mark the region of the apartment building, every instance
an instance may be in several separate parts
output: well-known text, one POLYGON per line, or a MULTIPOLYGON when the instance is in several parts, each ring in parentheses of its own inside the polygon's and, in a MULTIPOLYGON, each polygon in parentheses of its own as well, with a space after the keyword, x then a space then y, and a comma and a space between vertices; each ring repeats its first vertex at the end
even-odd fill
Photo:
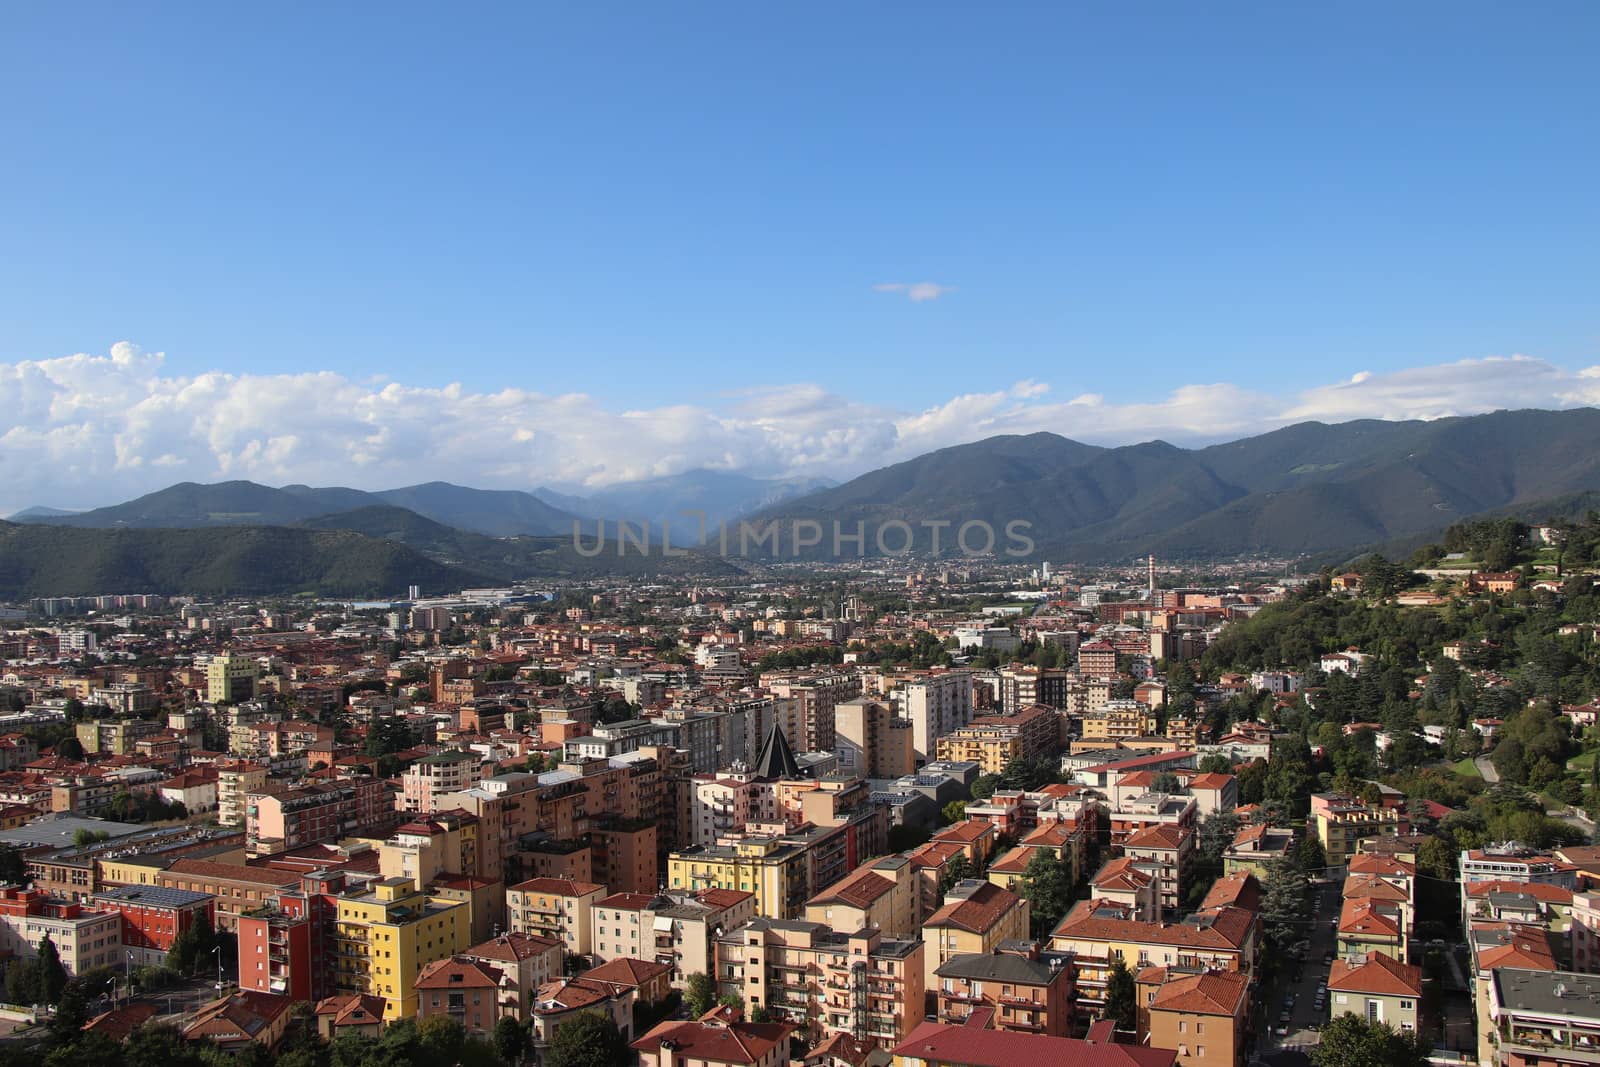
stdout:
POLYGON ((1247 1062, 1250 1043, 1249 977, 1239 972, 1214 971, 1186 974, 1171 968, 1149 968, 1138 975, 1137 988, 1141 1020, 1145 1021, 1139 1032, 1140 1039, 1149 1046, 1174 1049, 1180 1067, 1242 1067, 1247 1062))
POLYGON ((989 954, 1003 942, 1027 940, 1030 933, 1030 906, 1028 901, 987 881, 968 879, 955 883, 945 896, 944 904, 930 915, 922 926, 922 939, 927 948, 924 957, 926 986, 931 989, 936 985, 936 970, 955 956, 967 954, 989 954))
POLYGON ((1497 1067, 1561 1067, 1583 1065, 1592 1066, 1600 1055, 1600 982, 1593 976, 1569 972, 1529 970, 1506 967, 1493 970, 1489 984, 1489 1029, 1487 1046, 1497 1067))
POLYGON ((1394 810, 1333 794, 1313 794, 1311 814, 1316 835, 1324 850, 1329 866, 1343 866, 1356 854, 1362 841, 1379 836, 1396 836, 1399 831, 1399 814, 1394 810))
POLYGON ((97 909, 117 913, 122 921, 122 944, 134 966, 158 966, 163 965, 175 939, 203 919, 215 929, 215 898, 212 894, 155 886, 125 886, 97 893, 92 899, 97 909))
POLYGON ((912 725, 914 759, 919 766, 936 758, 935 743, 938 738, 969 724, 973 713, 973 684, 971 674, 965 670, 919 675, 908 680, 901 691, 901 713, 912 725))
POLYGON ((4 885, 0 890, 0 954, 15 960, 36 959, 44 939, 52 940, 68 975, 77 976, 99 967, 120 965, 123 961, 122 918, 115 912, 98 910, 76 902, 53 898, 39 890, 4 885))
POLYGON ((1141 868, 1155 875, 1163 914, 1170 917, 1177 914, 1186 888, 1196 846, 1196 832, 1188 826, 1157 825, 1142 829, 1130 835, 1122 844, 1124 855, 1141 868))
POLYGON ((982 716, 975 718, 966 726, 938 739, 936 747, 940 761, 971 761, 979 764, 984 773, 1001 774, 1009 762, 1048 754, 1057 750, 1059 743, 1058 717, 1053 709, 1039 706, 1021 709, 1016 715, 982 716))
POLYGON ((207 700, 214 704, 234 704, 255 699, 258 692, 259 666, 254 658, 228 654, 214 655, 206 667, 207 700))
POLYGON ((593 907, 606 895, 604 886, 596 883, 560 878, 536 878, 511 886, 507 891, 507 907, 511 929, 518 932, 561 940, 569 955, 588 956, 594 951, 593 907))
POLYGON ((1112 699, 1096 710, 1081 714, 1082 736, 1085 741, 1126 741, 1155 735, 1157 731, 1157 716, 1148 705, 1133 699, 1112 699))
POLYGON ((412 813, 429 813, 439 810, 437 800, 445 795, 474 788, 482 779, 480 758, 478 753, 460 750, 448 750, 423 757, 412 764, 401 776, 401 793, 398 799, 402 810, 412 813))
POLYGON ((303 786, 280 793, 250 793, 246 813, 247 848, 253 856, 271 855, 321 843, 330 843, 357 833, 384 829, 398 821, 397 814, 388 802, 383 779, 362 776, 303 786))
POLYGON ((889 704, 859 697, 835 705, 835 731, 840 773, 867 778, 897 778, 915 771, 914 731, 910 721, 896 718, 889 704))
POLYGON ((886 1043, 902 1039, 922 1016, 925 1001, 924 946, 920 941, 885 939, 879 931, 865 930, 846 934, 819 923, 758 918, 718 938, 716 976, 719 992, 740 997, 752 1008, 764 1005, 776 1020, 803 1028, 814 1042, 832 1033, 849 1033, 886 1043))
POLYGON ((218 822, 223 826, 242 827, 246 825, 250 794, 265 792, 268 780, 268 770, 264 765, 246 760, 226 760, 216 763, 218 822))
POLYGON ((1372 1022, 1382 1022, 1399 1031, 1417 1032, 1421 1028, 1422 972, 1420 967, 1408 965, 1384 953, 1374 951, 1357 960, 1334 960, 1327 983, 1330 1020, 1345 1014, 1353 1014, 1372 1022))
POLYGON ((884 858, 853 872, 809 899, 805 904, 804 919, 841 930, 876 929, 893 938, 917 938, 920 934, 922 889, 916 868, 906 857, 897 855, 884 858))
POLYGON ((471 945, 468 907, 462 903, 434 898, 406 879, 387 879, 369 884, 363 891, 348 891, 337 898, 332 947, 335 964, 335 986, 338 992, 383 997, 387 1021, 414 1016, 417 1010, 415 979, 426 965, 447 958, 471 945))
POLYGON ((469 1037, 483 1039, 492 1036, 495 1026, 503 1015, 513 1017, 502 1005, 500 997, 501 972, 482 961, 453 956, 424 965, 414 982, 417 998, 416 1016, 419 1022, 434 1017, 448 1018, 459 1024, 469 1037))
POLYGON ((714 942, 720 931, 732 929, 756 917, 754 894, 712 887, 695 893, 669 892, 657 895, 618 893, 598 900, 592 908, 595 946, 593 956, 602 961, 621 959, 651 960, 670 967, 669 983, 683 989, 690 974, 714 972, 714 942))
POLYGON ((537 990, 546 983, 562 976, 565 956, 564 944, 561 940, 511 931, 470 947, 458 954, 457 958, 475 961, 499 972, 499 996, 501 1012, 518 1019, 526 1018, 534 1007, 537 990))
POLYGON ((860 696, 862 691, 861 676, 852 672, 831 672, 822 674, 801 674, 785 676, 762 675, 761 685, 769 690, 781 705, 774 710, 791 745, 803 752, 833 752, 836 747, 834 707, 840 702, 860 696))
POLYGON ((1044 1034, 1060 1037, 1069 1036, 1072 1028, 1072 970, 1069 957, 1055 953, 1041 953, 1034 941, 1001 946, 993 954, 958 954, 936 968, 934 993, 938 1021, 953 1024, 967 1024, 975 1012, 985 1008, 992 1013, 990 1024, 994 1030, 1044 1034))

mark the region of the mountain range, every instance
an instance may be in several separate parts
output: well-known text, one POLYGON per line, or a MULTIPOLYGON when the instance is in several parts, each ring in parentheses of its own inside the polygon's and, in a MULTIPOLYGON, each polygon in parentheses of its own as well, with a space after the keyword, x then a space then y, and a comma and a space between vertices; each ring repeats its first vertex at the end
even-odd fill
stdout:
POLYGON ((1600 489, 1600 410, 1504 411, 1479 416, 1400 422, 1361 420, 1338 424, 1306 423, 1207 448, 1183 449, 1161 441, 1111 448, 1092 447, 1051 433, 999 437, 933 452, 764 510, 749 521, 810 519, 852 530, 859 520, 870 531, 896 518, 917 528, 919 550, 932 547, 922 522, 948 521, 943 548, 961 523, 980 519, 999 531, 1012 520, 1027 521, 1040 557, 1083 563, 1123 559, 1150 552, 1172 559, 1215 559, 1251 556, 1285 557, 1344 550, 1430 533, 1460 519, 1504 508, 1561 511, 1570 496, 1600 489))
POLYGON ((998 530, 1025 520, 1038 558, 1085 562, 1119 561, 1149 552, 1171 559, 1314 556, 1417 541, 1460 519, 1482 514, 1559 515, 1590 507, 1600 492, 1600 410, 1514 411, 1432 421, 1307 423, 1207 448, 1185 449, 1161 441, 1101 448, 1051 433, 999 437, 939 450, 820 489, 803 480, 773 481, 702 471, 583 496, 542 491, 480 490, 438 482, 379 492, 297 485, 274 488, 249 482, 184 483, 123 503, 74 514, 34 507, 0 526, 0 596, 68 595, 109 590, 253 594, 307 590, 340 595, 379 594, 417 583, 432 591, 524 579, 734 573, 738 564, 706 553, 584 556, 571 543, 575 519, 680 520, 678 511, 702 507, 711 523, 745 517, 753 526, 807 519, 848 530, 863 522, 870 554, 876 528, 897 519, 917 530, 916 549, 932 548, 925 522, 946 522, 941 551, 950 555, 955 527, 977 519, 998 530))

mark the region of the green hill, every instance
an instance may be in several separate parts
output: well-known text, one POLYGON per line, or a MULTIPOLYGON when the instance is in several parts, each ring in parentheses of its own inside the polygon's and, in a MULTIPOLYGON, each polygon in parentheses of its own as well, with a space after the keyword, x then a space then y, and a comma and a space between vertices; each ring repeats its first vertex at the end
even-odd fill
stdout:
POLYGON ((0 598, 17 599, 45 596, 70 596, 121 591, 214 596, 313 593, 334 596, 395 596, 413 583, 435 594, 493 582, 493 577, 464 568, 439 563, 399 543, 372 539, 349 531, 267 527, 110 530, 0 523, 0 598))

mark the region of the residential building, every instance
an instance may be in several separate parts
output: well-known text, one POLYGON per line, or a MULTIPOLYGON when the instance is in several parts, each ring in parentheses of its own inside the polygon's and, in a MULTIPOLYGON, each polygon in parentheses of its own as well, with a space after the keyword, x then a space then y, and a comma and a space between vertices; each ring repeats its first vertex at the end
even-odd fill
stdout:
POLYGON ((341 992, 383 997, 387 1020, 410 1017, 417 1011, 415 978, 427 964, 447 958, 470 945, 468 908, 459 902, 439 900, 416 888, 409 879, 385 879, 370 884, 364 891, 349 891, 337 897, 332 952, 335 962, 335 987, 341 992))
POLYGON ((1399 813, 1393 809, 1377 806, 1334 794, 1319 794, 1312 797, 1311 815, 1317 837, 1323 848, 1328 866, 1343 866, 1356 854, 1362 841, 1379 836, 1396 836, 1399 831, 1399 813))
POLYGON ((472 960, 496 970, 500 974, 499 989, 500 1012, 520 1020, 527 1017, 534 1007, 534 998, 539 988, 548 982, 561 977, 566 953, 564 943, 558 939, 511 931, 470 947, 458 954, 457 958, 472 960))
POLYGON ((496 1024, 503 1013, 499 997, 501 972, 485 963, 456 955, 424 965, 414 982, 417 998, 416 1016, 419 1021, 438 1016, 449 1018, 460 1024, 467 1035, 481 1039, 492 1036, 496 1024))
POLYGON ((691 973, 711 974, 715 969, 714 941, 721 931, 735 928, 755 917, 755 897, 752 893, 710 887, 693 893, 671 891, 651 896, 629 893, 614 894, 597 901, 592 909, 594 928, 594 957, 603 961, 622 958, 652 960, 670 967, 669 984, 682 989, 691 973))
POLYGON ((896 718, 889 704, 861 697, 835 704, 836 750, 838 754, 840 773, 867 778, 894 778, 913 773, 916 765, 912 724, 907 720, 896 718))
POLYGON ((366 832, 380 831, 397 821, 393 807, 387 801, 384 781, 378 778, 362 776, 307 785, 280 793, 250 793, 246 813, 247 844, 252 856, 271 855, 366 832))
POLYGON ((803 1028, 813 1041, 839 1031, 887 1042, 900 1039, 923 1013, 925 997, 924 946, 920 941, 887 939, 878 931, 837 932, 821 923, 757 918, 718 938, 715 976, 720 993, 740 996, 749 1007, 765 1006, 775 1019, 803 1028))
POLYGON ((937 969, 955 956, 967 954, 988 954, 1003 942, 1027 940, 1030 934, 1030 906, 1028 901, 987 881, 968 879, 955 883, 945 896, 944 905, 928 917, 922 927, 922 939, 927 948, 924 957, 926 988, 935 987, 937 969))
POLYGON ((1140 867, 1155 874, 1163 915, 1176 916, 1182 902, 1196 845, 1196 832, 1188 826, 1153 825, 1132 834, 1122 843, 1124 855, 1140 867))
POLYGON ((216 763, 218 822, 223 826, 242 827, 246 825, 250 794, 265 792, 268 780, 268 769, 263 765, 245 760, 223 760, 216 763))
POLYGON ((1011 761, 1047 755, 1059 748, 1059 719, 1054 709, 1036 705, 1021 710, 1014 715, 982 716, 974 718, 970 723, 937 740, 936 747, 940 761, 970 761, 978 763, 986 774, 1000 774, 1011 761))
POLYGON ((401 793, 399 799, 402 811, 416 813, 430 813, 438 810, 438 797, 475 788, 482 779, 480 756, 472 751, 450 750, 429 755, 414 762, 401 776, 401 793))
POLYGON ((973 709, 972 675, 966 670, 919 675, 907 681, 901 692, 901 714, 912 723, 914 757, 919 766, 936 758, 935 743, 938 738, 965 726, 971 721, 973 709))
POLYGON ((255 659, 231 654, 213 656, 207 666, 207 700, 214 704, 235 704, 255 699, 258 691, 259 666, 255 659))
POLYGON ((568 955, 587 956, 593 952, 593 907, 606 895, 604 886, 595 883, 559 878, 536 878, 511 886, 507 891, 507 907, 511 930, 562 940, 568 955))
POLYGON ((122 943, 134 966, 159 966, 163 964, 176 938, 202 919, 215 929, 215 898, 212 894, 155 886, 124 886, 95 894, 92 900, 99 910, 116 912, 122 920, 122 943))
POLYGON ((1491 1028, 1488 1044, 1497 1067, 1562 1067, 1568 1065, 1592 1067, 1600 1053, 1600 982, 1593 976, 1568 972, 1528 970, 1506 967, 1493 970, 1489 990, 1491 1028))
POLYGON ((81 903, 54 898, 37 889, 0 886, 0 954, 14 960, 35 959, 45 938, 53 941, 67 974, 77 976, 98 967, 121 965, 124 961, 122 942, 122 919, 118 913, 90 908, 81 903))
POLYGON ((745 1023, 737 1010, 720 1006, 696 1021, 669 1020, 661 1023, 630 1044, 638 1054, 640 1067, 785 1067, 789 1062, 789 1035, 795 1028, 787 1023, 745 1023))
POLYGON ((1335 1019, 1344 1014, 1354 1014, 1370 1022, 1384 1022, 1397 1031, 1419 1031, 1423 988, 1421 968, 1403 963, 1382 952, 1372 951, 1356 962, 1337 958, 1332 965, 1327 985, 1330 1018, 1335 1019))
POLYGON ((902 1042, 891 1049, 895 1067, 1016 1067, 1020 1065, 1073 1065, 1077 1067, 1175 1067, 1176 1053, 1168 1049, 1045 1035, 991 1030, 976 1026, 923 1022, 902 1042))
POLYGON ((1244 1067, 1251 1042, 1250 1023, 1249 976, 1238 972, 1213 971, 1185 974, 1171 968, 1149 968, 1138 976, 1140 1017, 1148 1020, 1138 1035, 1148 1046, 1175 1049, 1177 1063, 1183 1067, 1244 1067))
POLYGON ((995 1030, 1069 1036, 1073 1027, 1071 958, 1054 952, 1041 955, 1036 942, 1027 941, 984 955, 966 954, 953 956, 935 970, 936 1016, 941 1023, 966 1024, 980 1008, 991 1012, 991 1025, 995 1030))

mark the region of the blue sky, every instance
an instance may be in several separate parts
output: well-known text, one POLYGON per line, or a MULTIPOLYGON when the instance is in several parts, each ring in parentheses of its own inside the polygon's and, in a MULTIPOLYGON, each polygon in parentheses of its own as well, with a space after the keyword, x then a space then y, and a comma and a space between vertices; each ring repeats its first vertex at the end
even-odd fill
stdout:
POLYGON ((179 383, 209 374, 289 376, 321 372, 485 395, 510 386, 552 396, 583 392, 605 411, 740 407, 727 389, 806 386, 819 395, 911 415, 1027 381, 1061 403, 1085 393, 1125 406, 1214 382, 1290 399, 1362 372, 1383 375, 1522 352, 1567 377, 1600 362, 1600 167, 1600 6, 1580 2, 1522 6, 1458 3, 1331 5, 1008 5, 324 5, 31 5, 10 10, 1 44, 0 369, 133 343, 165 357, 148 373, 179 383), (918 282, 949 288, 933 300, 874 287, 918 282))

